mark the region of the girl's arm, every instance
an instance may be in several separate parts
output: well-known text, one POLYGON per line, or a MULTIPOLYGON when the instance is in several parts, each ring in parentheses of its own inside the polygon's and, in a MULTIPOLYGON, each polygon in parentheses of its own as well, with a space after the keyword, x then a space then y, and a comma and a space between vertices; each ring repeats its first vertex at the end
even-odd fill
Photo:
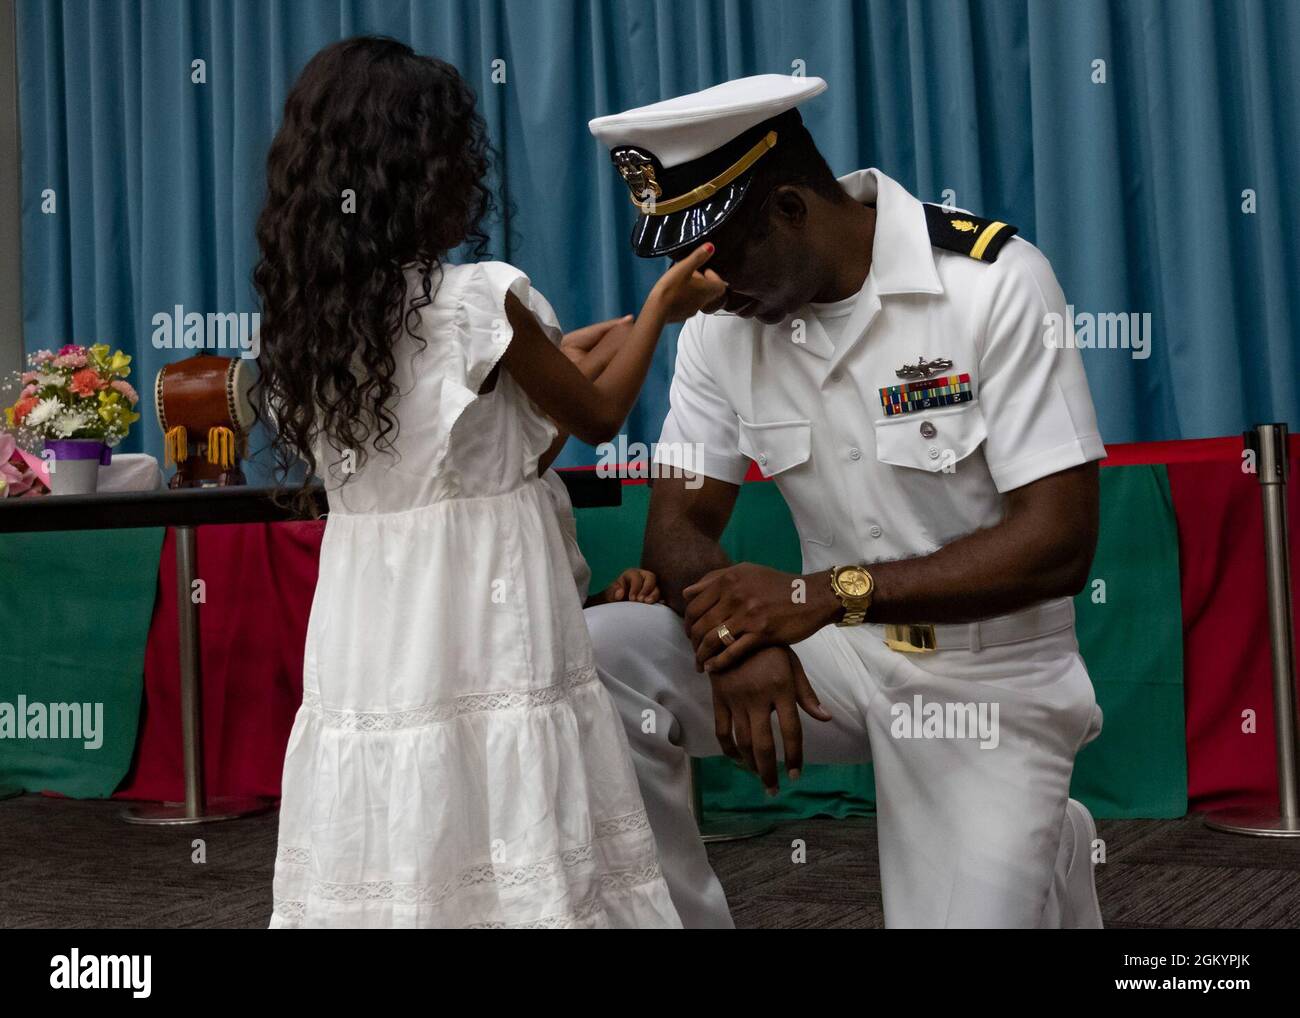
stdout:
POLYGON ((501 361, 532 401, 561 428, 593 446, 613 438, 627 417, 645 379, 660 333, 668 322, 686 319, 724 294, 726 285, 715 273, 698 271, 713 253, 713 244, 705 244, 671 267, 656 284, 615 355, 596 381, 590 381, 548 338, 532 314, 510 291, 506 293, 505 310, 514 335, 501 361))
MULTIPOLYGON (((586 378, 594 382, 604 370, 631 331, 632 315, 627 315, 593 324, 565 333, 559 348, 579 369, 586 378)), ((550 447, 539 457, 538 474, 544 473, 561 453, 569 437, 569 433, 557 425, 558 432, 550 447)))

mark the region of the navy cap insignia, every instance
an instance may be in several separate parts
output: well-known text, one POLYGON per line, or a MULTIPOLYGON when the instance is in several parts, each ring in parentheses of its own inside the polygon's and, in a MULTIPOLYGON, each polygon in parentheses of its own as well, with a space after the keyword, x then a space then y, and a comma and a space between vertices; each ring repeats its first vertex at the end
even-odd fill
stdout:
POLYGON ((953 361, 946 358, 939 358, 928 361, 922 356, 918 358, 918 362, 914 365, 905 363, 902 368, 896 369, 896 377, 903 379, 923 379, 932 377, 942 371, 950 370, 953 366, 953 361))
POLYGON ((662 196, 662 188, 657 179, 654 156, 635 148, 616 148, 611 153, 611 158, 616 168, 631 191, 634 198, 642 202, 652 201, 662 196))
POLYGON ((924 208, 930 238, 933 246, 967 255, 978 260, 993 262, 1006 242, 1018 232, 1018 228, 1001 221, 980 218, 969 213, 940 205, 925 203, 924 208))

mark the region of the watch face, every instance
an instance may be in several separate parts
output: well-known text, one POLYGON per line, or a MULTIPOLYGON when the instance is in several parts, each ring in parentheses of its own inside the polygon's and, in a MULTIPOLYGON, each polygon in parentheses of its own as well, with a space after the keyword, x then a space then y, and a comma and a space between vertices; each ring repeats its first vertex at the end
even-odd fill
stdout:
POLYGON ((870 591, 870 582, 866 573, 862 570, 854 568, 848 568, 840 571, 837 575, 837 583, 843 594, 852 597, 859 597, 864 596, 870 591))

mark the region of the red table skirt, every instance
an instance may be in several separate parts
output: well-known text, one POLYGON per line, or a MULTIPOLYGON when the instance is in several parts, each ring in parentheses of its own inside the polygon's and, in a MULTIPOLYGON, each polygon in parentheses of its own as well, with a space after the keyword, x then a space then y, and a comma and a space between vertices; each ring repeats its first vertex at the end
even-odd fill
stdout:
MULTIPOLYGON (((1186 710, 1189 802, 1194 810, 1244 805, 1277 805, 1277 763, 1261 493, 1257 477, 1242 472, 1238 458, 1232 462, 1177 463, 1167 467, 1178 522, 1184 634, 1184 683, 1186 710)), ((1292 579, 1300 578, 1300 478, 1292 478, 1288 493, 1292 579)), ((1292 456, 1292 473, 1300 469, 1300 457, 1292 456)), ((1300 633, 1300 610, 1292 622, 1300 633)))
MULTIPOLYGON (((206 794, 279 796, 284 754, 292 722, 302 698, 303 644, 317 576, 317 563, 325 522, 306 522, 198 527, 197 575, 204 585, 200 616, 206 794)), ((169 530, 161 553, 158 592, 146 650, 144 710, 132 770, 114 797, 168 801, 184 800, 174 534, 169 530)))
MULTIPOLYGON (((1241 472, 1239 439, 1216 440, 1113 447, 1108 463, 1165 462, 1178 521, 1182 583, 1189 795, 1193 809, 1273 802, 1277 789, 1260 492, 1256 477, 1241 472), (1243 713, 1254 712, 1253 733, 1243 713)), ((301 699, 303 643, 315 582, 323 523, 200 527, 197 572, 207 588, 200 612, 207 794, 279 796, 283 755, 293 718, 301 699)), ((162 550, 158 595, 146 653, 144 714, 135 762, 117 797, 175 801, 183 798, 174 550, 170 533, 162 550)), ((1294 576, 1300 576, 1300 482, 1293 480, 1289 492, 1294 576)), ((1300 469, 1300 445, 1292 445, 1293 470, 1300 469)))

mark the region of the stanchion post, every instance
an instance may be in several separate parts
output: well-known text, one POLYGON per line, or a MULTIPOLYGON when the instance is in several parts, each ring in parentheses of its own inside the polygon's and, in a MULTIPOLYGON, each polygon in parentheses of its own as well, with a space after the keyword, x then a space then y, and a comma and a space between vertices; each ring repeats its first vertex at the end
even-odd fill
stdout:
POLYGON ((1240 809, 1218 811, 1205 816, 1207 826, 1223 831, 1261 836, 1300 837, 1300 774, 1297 769, 1296 664, 1293 605, 1290 571, 1286 492, 1289 470, 1288 428, 1285 424, 1259 425, 1244 435, 1246 449, 1254 455, 1263 504, 1268 607, 1279 790, 1279 808, 1276 814, 1265 811, 1240 809))
POLYGON ((176 582, 185 804, 148 804, 129 807, 121 814, 127 822, 144 825, 181 825, 228 820, 263 812, 271 808, 273 802, 253 797, 224 797, 209 801, 206 794, 204 770, 199 604, 194 597, 194 586, 197 579, 197 527, 189 524, 174 527, 176 568, 176 582))
POLYGON ((180 684, 186 817, 201 818, 207 807, 204 778, 201 685, 201 660, 199 640, 199 609, 193 595, 194 583, 197 577, 197 545, 195 527, 182 526, 175 528, 180 684))

